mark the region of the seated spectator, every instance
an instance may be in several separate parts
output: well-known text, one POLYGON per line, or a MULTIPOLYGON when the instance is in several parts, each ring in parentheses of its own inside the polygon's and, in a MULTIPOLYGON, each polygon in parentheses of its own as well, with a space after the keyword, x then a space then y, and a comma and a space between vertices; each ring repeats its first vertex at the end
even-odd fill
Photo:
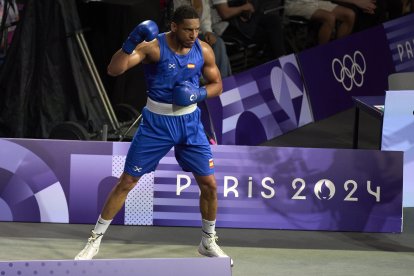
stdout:
POLYGON ((270 56, 271 59, 275 59, 285 54, 284 39, 283 40, 282 23, 281 18, 276 14, 265 14, 257 12, 254 3, 250 0, 212 0, 213 7, 212 11, 213 29, 217 34, 223 37, 235 37, 247 44, 255 43, 258 44, 267 44, 270 56))
MULTIPOLYGON (((332 2, 339 4, 339 5, 353 9, 356 14, 356 18, 354 28, 354 33, 377 25, 381 23, 381 9, 378 10, 377 3, 384 1, 382 0, 332 0, 332 2)), ((390 0, 393 1, 400 1, 398 0, 390 0)))
POLYGON ((208 43, 212 48, 215 55, 215 60, 221 74, 222 78, 229 76, 232 74, 230 62, 227 53, 225 44, 223 40, 217 35, 213 32, 212 27, 210 0, 173 0, 174 9, 175 9, 182 5, 192 5, 199 14, 200 16, 200 31, 199 38, 204 41, 208 43))
POLYGON ((352 33, 355 19, 355 12, 351 9, 338 5, 326 0, 286 0, 285 5, 285 14, 288 16, 299 16, 308 19, 308 20, 317 22, 321 24, 318 31, 318 44, 324 44, 328 42, 333 38, 342 38, 352 33), (339 23, 338 29, 337 27, 337 23, 339 23))
MULTIPOLYGON (((365 13, 370 14, 374 14, 377 7, 376 4, 377 1, 382 1, 380 0, 335 0, 334 2, 346 3, 351 4, 356 6, 360 9, 365 13)), ((397 0, 392 0, 395 1, 399 1, 397 0)))
POLYGON ((389 20, 395 19, 401 16, 405 13, 405 7, 408 2, 412 2, 412 0, 332 0, 337 3, 348 7, 353 8, 356 13, 356 21, 354 31, 358 31, 366 29, 383 23, 389 20))

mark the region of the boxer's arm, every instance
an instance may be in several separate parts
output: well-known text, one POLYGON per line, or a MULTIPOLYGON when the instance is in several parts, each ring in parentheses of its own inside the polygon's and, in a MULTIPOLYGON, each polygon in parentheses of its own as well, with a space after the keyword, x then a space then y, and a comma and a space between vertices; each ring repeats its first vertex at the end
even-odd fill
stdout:
POLYGON ((148 20, 137 25, 129 35, 123 44, 121 49, 116 52, 111 59, 111 61, 107 69, 108 74, 112 76, 116 76, 121 74, 130 68, 140 63, 147 58, 147 56, 151 54, 150 50, 153 43, 158 43, 155 39, 158 34, 158 27, 154 21, 148 20))
POLYGON ((158 41, 154 41, 150 42, 144 42, 138 45, 138 47, 129 55, 125 53, 121 48, 113 55, 109 64, 107 68, 107 73, 111 76, 117 76, 122 74, 129 69, 139 64, 143 61, 147 59, 151 54, 151 47, 158 48, 158 41))
POLYGON ((222 92, 222 81, 220 72, 215 62, 215 58, 214 53, 211 47, 207 43, 200 41, 203 50, 204 64, 202 74, 207 83, 205 87, 207 91, 207 98, 219 96, 222 92))

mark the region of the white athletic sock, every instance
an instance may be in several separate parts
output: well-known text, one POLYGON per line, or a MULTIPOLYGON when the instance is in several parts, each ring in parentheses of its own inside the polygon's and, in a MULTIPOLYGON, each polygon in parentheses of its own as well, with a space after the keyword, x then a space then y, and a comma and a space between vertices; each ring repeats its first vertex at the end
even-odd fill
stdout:
POLYGON ((209 220, 202 219, 202 231, 207 234, 215 234, 215 228, 216 220, 212 221, 207 221, 209 220))
POLYGON ((101 234, 103 235, 106 231, 110 224, 111 224, 112 220, 106 220, 101 217, 101 214, 98 219, 94 229, 93 231, 97 234, 101 234))

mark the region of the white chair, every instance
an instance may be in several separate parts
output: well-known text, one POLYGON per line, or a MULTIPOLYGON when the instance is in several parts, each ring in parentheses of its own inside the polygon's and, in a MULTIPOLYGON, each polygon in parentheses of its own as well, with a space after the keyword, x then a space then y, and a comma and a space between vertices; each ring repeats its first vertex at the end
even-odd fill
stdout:
POLYGON ((398 73, 394 73, 389 75, 388 78, 388 86, 389 90, 414 90, 414 72, 402 72, 398 73))

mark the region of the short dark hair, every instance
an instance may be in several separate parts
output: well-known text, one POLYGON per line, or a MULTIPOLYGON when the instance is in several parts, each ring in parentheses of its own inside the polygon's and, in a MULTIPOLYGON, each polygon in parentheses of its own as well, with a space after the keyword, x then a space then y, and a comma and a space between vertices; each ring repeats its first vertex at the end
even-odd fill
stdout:
POLYGON ((171 21, 177 24, 181 23, 186 19, 199 19, 199 16, 197 12, 192 6, 186 5, 182 5, 175 10, 171 21))

